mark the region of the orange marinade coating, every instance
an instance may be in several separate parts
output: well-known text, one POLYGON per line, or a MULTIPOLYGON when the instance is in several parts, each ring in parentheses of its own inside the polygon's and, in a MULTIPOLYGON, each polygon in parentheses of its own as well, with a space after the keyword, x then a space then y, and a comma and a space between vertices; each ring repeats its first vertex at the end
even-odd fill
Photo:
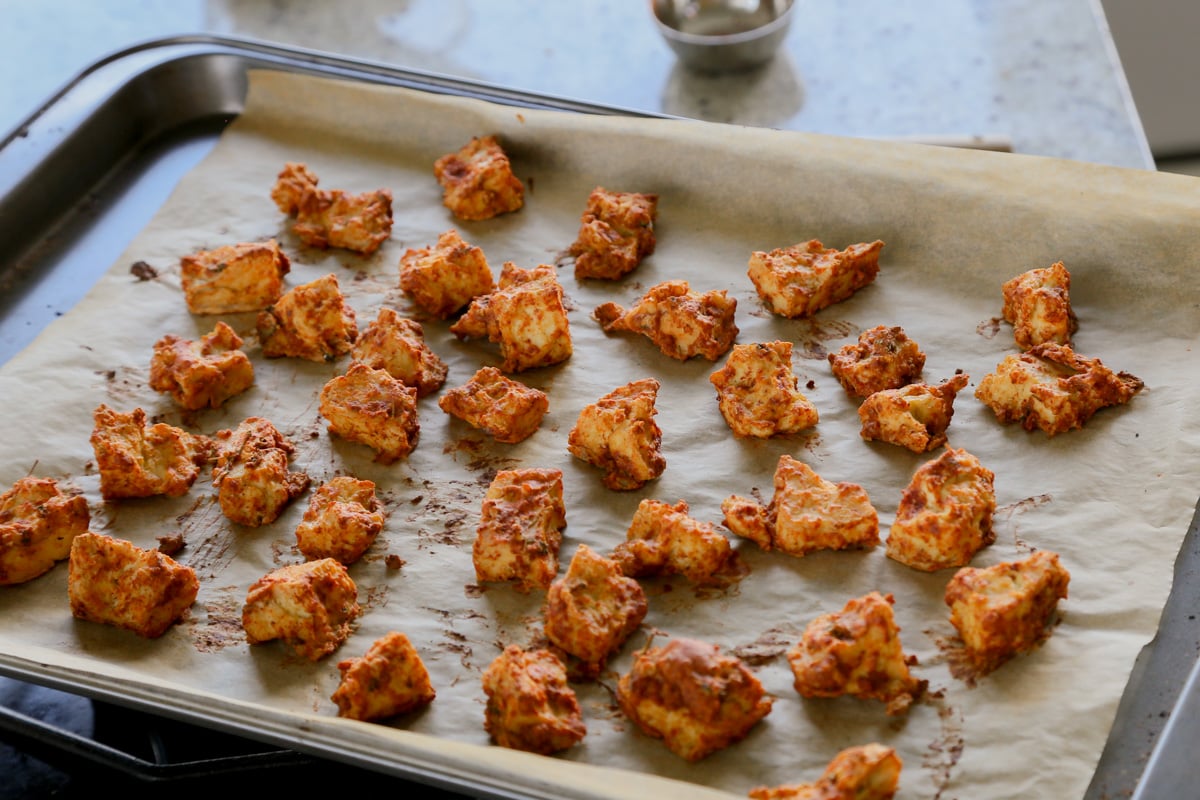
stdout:
POLYGON ((644 258, 654 252, 656 245, 654 225, 657 213, 658 194, 611 191, 597 186, 590 194, 582 216, 579 232, 569 251, 575 259, 575 277, 579 279, 589 278, 615 280, 634 270, 644 258))
POLYGON ((330 190, 317 188, 318 178, 305 164, 289 161, 278 175, 270 196, 282 212, 296 218, 292 230, 305 245, 318 248, 337 247, 368 255, 374 253, 390 236, 393 223, 391 190, 381 189, 353 194, 338 189, 330 190))
POLYGON ((350 351, 358 333, 354 311, 346 302, 340 290, 336 275, 331 273, 310 282, 294 287, 268 309, 259 313, 256 323, 264 357, 296 357, 318 362, 332 361, 350 351))
POLYGON ((637 303, 627 310, 614 303, 605 303, 595 309, 594 315, 606 332, 625 331, 640 334, 651 340, 667 356, 682 361, 698 356, 714 361, 728 351, 739 330, 735 323, 736 299, 730 298, 724 290, 712 290, 703 294, 691 290, 687 281, 676 280, 660 283, 650 288, 637 303))
POLYGON ((481 582, 513 582, 519 592, 548 588, 558 572, 558 555, 566 522, 563 500, 562 471, 557 469, 519 468, 498 471, 485 493, 473 551, 473 561, 477 579, 481 582))
POLYGON ((744 738, 757 723, 771 711, 772 700, 757 677, 734 655, 722 653, 716 645, 686 638, 672 640, 663 647, 647 648, 636 655, 632 668, 618 681, 617 698, 621 710, 647 735, 661 739, 669 750, 689 762, 695 762, 744 738))
POLYGON ((357 588, 344 565, 331 558, 280 567, 259 578, 248 590, 242 613, 242 624, 248 643, 252 645, 280 639, 299 656, 311 661, 316 661, 334 652, 349 636, 351 624, 362 610, 357 601, 357 588))
POLYGON ((85 531, 72 541, 69 563, 68 596, 73 617, 129 630, 144 638, 158 638, 183 617, 198 596, 199 582, 194 570, 155 550, 144 550, 125 540, 85 531))
POLYGON ((543 649, 525 650, 516 645, 509 645, 483 672, 482 684, 487 700, 483 726, 496 744, 502 747, 548 755, 564 750, 580 742, 586 736, 586 727, 576 694, 569 684, 564 664, 553 652, 543 649))
POLYGON ((499 215, 519 210, 524 205, 524 186, 513 172, 510 160, 494 134, 482 137, 474 137, 458 151, 441 156, 434 164, 434 175, 443 188, 443 204, 459 219, 470 221, 486 220, 499 215))
POLYGON ((310 497, 309 504, 296 530, 297 547, 308 560, 333 558, 347 565, 356 562, 374 541, 383 528, 385 518, 372 481, 359 479, 349 476, 337 476, 322 484, 310 497))
POLYGON ((1018 654, 1030 652, 1049 636, 1058 601, 1067 597, 1069 574, 1062 566, 1057 553, 1041 550, 1021 560, 1000 563, 986 568, 963 567, 957 571, 945 588, 944 599, 951 611, 950 620, 961 636, 968 656, 977 669, 991 671, 1018 654))
POLYGON ((82 494, 64 493, 54 479, 26 476, 16 481, 10 489, 0 495, 0 586, 23 583, 47 573, 58 562, 68 558, 73 539, 88 530, 90 515, 87 500, 82 494))
POLYGON ((345 659, 336 664, 342 678, 331 698, 338 707, 338 716, 347 718, 368 721, 385 719, 417 710, 430 704, 436 697, 436 692, 431 683, 429 674, 415 647, 404 633, 392 631, 375 641, 362 657, 345 659))
POLYGON ((757 787, 748 792, 750 800, 892 800, 898 788, 902 762, 893 748, 875 743, 847 748, 838 753, 829 763, 821 776, 813 783, 795 784, 772 787, 757 787))
POLYGON ((871 394, 860 405, 858 413, 861 423, 860 435, 866 441, 878 440, 903 447, 917 453, 928 452, 946 443, 948 428, 954 413, 954 402, 958 392, 967 386, 970 376, 959 374, 935 386, 923 383, 914 383, 895 389, 885 389, 871 394))
POLYGON ((381 464, 391 464, 409 455, 417 445, 420 429, 417 404, 417 389, 406 385, 381 369, 373 369, 361 363, 352 363, 345 374, 332 378, 322 389, 319 396, 319 413, 327 420, 329 432, 349 441, 364 445, 375 451, 375 461, 381 464))
POLYGON ((458 231, 451 229, 440 234, 434 246, 407 250, 400 260, 400 287, 411 296, 418 306, 438 318, 446 319, 464 308, 476 297, 489 294, 495 289, 495 282, 483 250, 464 241, 458 231))
POLYGON ((1002 317, 1013 326, 1015 344, 1022 350, 1048 342, 1069 346, 1072 334, 1078 329, 1078 322, 1070 301, 1070 273, 1060 260, 1047 268, 1029 270, 1005 282, 1002 286, 1002 317))
POLYGON ((187 493, 199 475, 200 467, 210 456, 211 444, 209 440, 165 423, 147 424, 146 413, 139 407, 128 413, 118 412, 102 403, 94 410, 94 427, 90 438, 100 476, 100 493, 105 500, 158 496, 178 497, 187 493))
POLYGON ((550 642, 581 662, 580 671, 589 678, 598 675, 610 656, 637 630, 648 611, 645 593, 636 579, 626 576, 617 562, 596 552, 585 544, 580 544, 571 560, 565 575, 552 583, 548 590, 545 617, 545 633, 550 642))
POLYGON ((709 376, 710 383, 716 388, 719 410, 734 435, 766 439, 776 435, 796 433, 814 427, 820 419, 816 406, 799 390, 799 382, 792 365, 792 343, 785 341, 734 345, 724 366, 709 376))
POLYGON ((290 270, 290 261, 274 239, 263 242, 251 242, 228 245, 187 255, 181 259, 181 277, 186 303, 191 314, 206 315, 258 311, 268 307, 277 301, 284 292, 283 278, 290 270))
POLYGON ((612 556, 621 566, 625 574, 635 578, 663 575, 682 575, 694 583, 702 584, 714 578, 728 563, 734 553, 730 541, 711 523, 697 520, 689 515, 689 505, 680 499, 674 506, 648 497, 639 503, 627 532, 626 540, 616 545, 612 556))
POLYGON ((849 600, 841 611, 822 615, 810 622, 799 641, 786 654, 794 676, 794 687, 801 696, 808 698, 829 698, 845 695, 885 702, 887 715, 902 715, 924 690, 926 683, 911 676, 894 618, 892 595, 872 592, 849 600))
POLYGON ((499 442, 513 444, 521 442, 537 431, 550 405, 546 393, 504 376, 497 368, 486 366, 480 369, 462 386, 451 388, 438 399, 438 405, 445 412, 489 434, 499 442))
POLYGON ((423 397, 439 389, 445 381, 448 371, 447 365, 425 342, 423 326, 419 322, 401 317, 394 309, 383 307, 374 321, 361 331, 351 350, 352 361, 376 369, 383 369, 394 378, 417 390, 418 397, 423 397))
POLYGON ((862 332, 855 343, 847 344, 827 356, 832 372, 846 391, 852 396, 864 398, 885 389, 898 389, 917 380, 921 374, 927 357, 917 343, 908 337, 901 327, 880 325, 862 332))
POLYGON ((978 458, 966 451, 947 447, 939 457, 920 466, 902 493, 886 544, 886 556, 916 569, 929 572, 966 565, 978 551, 995 541, 992 523, 996 504, 993 472, 982 465, 978 458))
POLYGON ((192 410, 220 407, 225 401, 249 388, 254 382, 254 368, 244 352, 240 350, 243 340, 227 323, 218 320, 212 332, 204 335, 198 340, 187 340, 172 334, 165 334, 155 345, 150 367, 149 384, 152 389, 169 394, 183 409, 192 410))
POLYGON ((798 558, 821 549, 873 548, 880 542, 878 515, 863 486, 851 483, 827 481, 808 466, 787 454, 781 454, 774 476, 774 496, 766 507, 754 499, 733 495, 722 503, 725 525, 734 533, 755 542, 764 550, 778 550, 798 558))
POLYGON ((1048 437, 1081 427, 1100 409, 1129 402, 1145 386, 1142 380, 1126 372, 1115 373, 1098 359, 1079 355, 1070 346, 1045 343, 1031 348, 1024 353, 1007 356, 994 371, 982 378, 974 395, 991 409, 1001 423, 1018 423, 1026 430, 1041 429, 1048 437))
POLYGON ((752 254, 749 264, 748 274, 765 306, 774 313, 789 318, 808 317, 829 306, 847 299, 857 291, 873 282, 879 271, 879 254, 884 244, 881 240, 851 245, 843 251, 824 247, 820 241, 815 239, 768 252, 757 251, 752 254))
POLYGON ((294 445, 265 418, 251 417, 244 420, 234 429, 225 429, 216 434, 217 456, 212 479, 223 514, 233 522, 251 527, 258 527, 275 521, 286 506, 309 486, 309 477, 303 472, 289 472, 289 462, 295 451, 294 445))
POLYGON ((661 475, 667 464, 661 453, 661 431, 653 418, 657 413, 655 405, 660 382, 648 377, 619 387, 583 409, 568 436, 568 449, 571 454, 603 470, 605 487, 621 491, 637 489, 661 475))
POLYGON ((460 339, 485 337, 490 341, 498 344, 503 361, 501 369, 506 372, 518 372, 557 364, 569 358, 573 350, 563 290, 553 266, 541 265, 529 270, 521 269, 511 262, 504 262, 497 289, 489 294, 476 297, 465 312, 448 330, 460 339))

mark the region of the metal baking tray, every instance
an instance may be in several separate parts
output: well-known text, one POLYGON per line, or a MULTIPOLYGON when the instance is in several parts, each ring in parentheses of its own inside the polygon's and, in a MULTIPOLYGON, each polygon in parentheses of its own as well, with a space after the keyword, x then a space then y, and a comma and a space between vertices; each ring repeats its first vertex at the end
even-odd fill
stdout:
MULTIPOLYGON (((537 94, 461 79, 231 37, 187 36, 152 41, 109 55, 65 86, 0 143, 0 365, 29 344, 47 324, 73 306, 122 253, 182 177, 210 151, 226 126, 242 111, 250 69, 274 69, 469 97, 520 107, 592 114, 658 115, 537 94)), ((1160 789, 1186 786, 1197 770, 1192 758, 1200 715, 1200 690, 1195 609, 1200 607, 1200 512, 1192 521, 1175 566, 1174 584, 1156 636, 1137 659, 1086 798, 1173 796, 1160 789)), ((277 744, 352 764, 355 757, 296 738, 288 741, 243 724, 124 695, 119 688, 77 687, 65 676, 43 673, 34 665, 27 669, 0 667, 2 674, 277 744)), ((466 786, 433 768, 408 764, 397 775, 432 785, 464 789, 481 796, 519 797, 511 787, 466 786)))

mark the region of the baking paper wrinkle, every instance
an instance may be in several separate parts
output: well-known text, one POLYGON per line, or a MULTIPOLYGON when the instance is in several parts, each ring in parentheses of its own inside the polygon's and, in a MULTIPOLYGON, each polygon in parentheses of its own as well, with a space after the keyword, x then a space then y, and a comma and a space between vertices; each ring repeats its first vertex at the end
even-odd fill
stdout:
POLYGON ((1189 234, 1200 202, 1167 176, 1055 160, 667 120, 644 120, 508 108, 471 100, 270 72, 255 72, 245 110, 85 299, 0 370, 0 412, 20 434, 0 442, 0 484, 31 472, 63 479, 88 494, 96 527, 149 548, 165 533, 185 534, 179 560, 197 569, 202 589, 188 619, 154 642, 71 618, 65 598, 65 563, 34 583, 0 590, 0 648, 4 665, 137 701, 182 709, 221 725, 247 725, 268 737, 373 760, 403 774, 414 764, 544 796, 645 797, 656 775, 655 796, 745 795, 752 787, 814 780, 840 748, 876 741, 895 747, 904 761, 899 797, 1006 798, 1033 784, 1043 796, 1080 797, 1088 785, 1138 650, 1153 637, 1196 498, 1198 420, 1186 412, 1200 385, 1191 344, 1200 339, 1200 311, 1179 299, 1194 296, 1199 273, 1189 234), (977 455, 996 475, 998 540, 972 562, 982 566, 1053 548, 1072 575, 1060 622, 1043 647, 969 686, 950 675, 945 639, 954 636, 941 595, 952 571, 921 574, 886 558, 883 549, 793 557, 735 542, 749 575, 725 591, 699 590, 680 577, 647 581, 650 615, 597 684, 577 685, 589 732, 582 745, 550 759, 502 750, 486 742, 480 674, 505 642, 539 643, 543 595, 475 583, 470 550, 483 493, 495 470, 521 465, 562 468, 567 512, 561 571, 581 542, 606 553, 622 540, 639 499, 686 500, 696 518, 720 523, 720 502, 731 493, 769 498, 778 456, 793 454, 830 479, 862 484, 879 510, 884 539, 901 491, 926 456, 860 439, 855 406, 830 374, 824 356, 878 324, 901 325, 927 352, 926 380, 941 381, 961 368, 972 382, 958 397, 948 441, 977 455), (621 283, 580 282, 560 263, 576 354, 566 363, 517 376, 550 394, 550 411, 536 435, 517 446, 498 445, 439 411, 435 395, 421 399, 419 445, 407 460, 384 468, 365 447, 331 438, 316 410, 316 392, 348 365, 263 359, 248 314, 225 318, 246 338, 257 384, 221 409, 186 416, 144 384, 153 344, 164 333, 206 333, 218 319, 189 315, 178 287, 179 257, 223 244, 276 236, 292 258, 291 286, 334 272, 364 328, 385 303, 423 322, 427 342, 450 366, 447 389, 501 358, 486 340, 459 341, 397 291, 399 256, 454 226, 492 265, 555 263, 574 238, 589 191, 596 186, 660 194, 658 250, 621 283), (252 415, 267 416, 298 446, 294 464, 317 483, 343 473, 376 481, 389 517, 384 533, 352 571, 365 612, 339 652, 315 664, 303 662, 278 644, 246 646, 238 623, 246 589, 266 570, 300 560, 293 537, 307 494, 264 529, 238 528, 219 515, 207 470, 187 496, 101 504, 90 444, 92 411, 101 401, 211 434, 252 415), (672 362, 642 336, 603 333, 590 313, 602 301, 631 305, 652 284, 682 277, 700 291, 723 289, 738 300, 739 343, 791 339, 802 387, 822 415, 816 430, 786 439, 737 440, 727 431, 707 376, 724 362, 672 362), (974 387, 1013 347, 1011 327, 998 321, 1003 280, 1059 259, 1072 271, 1080 352, 1142 377, 1148 387, 1127 406, 1103 410, 1083 429, 1052 438, 1001 425, 973 396, 974 387), (653 631, 656 637, 695 636, 749 654, 775 705, 747 739, 695 764, 685 763, 620 716, 611 689, 653 631), (800 699, 783 654, 811 619, 873 589, 893 594, 902 643, 931 692, 904 717, 890 720, 874 701, 800 699), (667 470, 641 491, 617 494, 602 487, 599 472, 566 453, 565 438, 583 406, 641 376, 662 380, 658 406, 667 470), (745 273, 749 254, 810 239, 838 247, 882 237, 881 273, 873 285, 808 321, 783 320, 763 311, 745 273), (268 195, 286 161, 305 161, 325 188, 393 190, 393 238, 372 258, 303 248, 268 195), (335 719, 336 661, 358 655, 389 629, 410 635, 429 669, 438 697, 428 710, 382 726, 335 719), (476 136, 496 132, 528 187, 525 209, 487 222, 459 223, 442 206, 431 163, 476 136), (141 282, 129 273, 135 260, 153 265, 160 278, 141 282), (384 564, 389 553, 405 560, 399 571, 384 564))

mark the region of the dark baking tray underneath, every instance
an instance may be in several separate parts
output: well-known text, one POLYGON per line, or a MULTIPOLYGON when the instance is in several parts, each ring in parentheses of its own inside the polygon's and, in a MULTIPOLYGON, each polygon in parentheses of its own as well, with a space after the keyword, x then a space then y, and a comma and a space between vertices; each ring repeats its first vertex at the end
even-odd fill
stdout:
MULTIPOLYGON (((265 68, 398 86, 519 106, 582 113, 656 116, 642 112, 540 95, 470 81, 247 40, 203 35, 152 41, 115 54, 87 69, 0 143, 0 365, 27 346, 46 325, 73 306, 116 261, 185 174, 209 152, 226 127, 244 108, 248 71, 265 68)), ((1193 673, 1200 644, 1200 512, 1192 522, 1176 564, 1174 584, 1156 638, 1137 659, 1087 797, 1096 800, 1130 796, 1156 797, 1158 787, 1195 785, 1189 778, 1194 771, 1195 720, 1189 729, 1185 715, 1200 707, 1200 680, 1193 673)), ((116 691, 97 698, 216 729, 227 724, 128 699, 116 691)), ((48 685, 57 683, 35 669, 5 672, 11 677, 48 685)), ((445 785, 437 774, 406 771, 403 776, 435 785, 445 785)), ((516 796, 490 787, 455 787, 490 796, 516 796)), ((250 724, 228 732, 267 739, 250 724)), ((350 760, 338 752, 315 752, 321 757, 350 760)), ((304 749, 304 743, 275 740, 274 744, 304 749)), ((56 682, 68 692, 78 687, 56 682)))

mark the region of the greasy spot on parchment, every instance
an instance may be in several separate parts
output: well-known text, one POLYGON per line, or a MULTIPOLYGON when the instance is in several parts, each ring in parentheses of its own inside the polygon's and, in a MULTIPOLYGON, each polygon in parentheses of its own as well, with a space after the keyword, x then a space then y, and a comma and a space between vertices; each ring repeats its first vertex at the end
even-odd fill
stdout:
POLYGON ((242 624, 243 599, 238 593, 238 587, 222 587, 210 590, 202 605, 206 614, 200 615, 193 613, 186 622, 186 628, 196 649, 204 654, 220 651, 227 646, 245 644, 246 640, 242 624))
POLYGON ((186 564, 199 574, 212 578, 232 561, 236 536, 231 526, 227 524, 216 497, 212 495, 205 495, 197 498, 188 510, 176 517, 176 522, 181 526, 181 535, 188 544, 186 564))
POLYGON ((979 323, 976 328, 976 333, 982 337, 989 340, 995 338, 999 333, 1002 321, 1001 317, 993 317, 979 323))
POLYGON ((750 666, 755 667, 769 663, 783 656, 801 634, 793 625, 786 624, 773 627, 765 631, 755 640, 746 644, 733 647, 730 652, 750 666))
POLYGON ((442 630, 442 640, 434 645, 435 649, 456 656, 464 668, 473 671, 477 669, 474 663, 474 645, 482 643, 472 641, 469 637, 459 631, 455 630, 455 623, 460 620, 481 620, 488 621, 487 615, 477 611, 471 610, 452 611, 424 606, 422 610, 430 612, 437 616, 445 626, 442 630))
POLYGON ((1007 532, 1011 534, 1014 544, 1020 549, 1032 552, 1035 548, 1029 545, 1020 535, 1020 517, 1027 512, 1052 502, 1052 497, 1049 493, 1026 498, 997 508, 993 515, 993 526, 997 534, 1007 532))
POLYGON ((934 798, 940 800, 949 786, 957 764, 961 757, 965 745, 963 716, 961 711, 947 703, 943 692, 928 692, 924 701, 936 708, 940 724, 940 731, 938 737, 930 742, 922 757, 921 767, 930 773, 932 781, 937 788, 934 798))
POLYGON ((482 495, 478 484, 460 481, 435 482, 427 480, 422 483, 423 494, 411 502, 416 504, 406 517, 407 528, 416 531, 418 549, 427 549, 433 545, 456 547, 463 544, 469 537, 464 533, 478 513, 470 510, 481 507, 482 495))
POLYGON ((828 351, 825 345, 828 341, 850 337, 856 333, 857 327, 851 322, 840 320, 828 320, 804 319, 799 321, 795 349, 799 358, 824 361, 828 359, 828 351))

